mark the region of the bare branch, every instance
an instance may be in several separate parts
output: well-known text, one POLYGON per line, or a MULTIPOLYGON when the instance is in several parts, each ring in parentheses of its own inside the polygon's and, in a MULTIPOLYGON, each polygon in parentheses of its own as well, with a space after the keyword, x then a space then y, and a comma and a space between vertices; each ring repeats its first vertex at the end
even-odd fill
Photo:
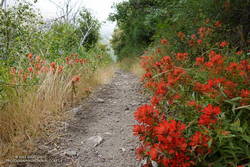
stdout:
POLYGON ((85 33, 81 31, 82 33, 83 35, 84 33, 83 37, 80 42, 79 47, 82 46, 90 33, 94 25, 94 24, 93 22, 89 28, 88 26, 88 29, 86 33, 84 34, 85 33))
POLYGON ((1 0, 0 7, 1 8, 3 8, 4 2, 6 2, 6 0, 1 0))

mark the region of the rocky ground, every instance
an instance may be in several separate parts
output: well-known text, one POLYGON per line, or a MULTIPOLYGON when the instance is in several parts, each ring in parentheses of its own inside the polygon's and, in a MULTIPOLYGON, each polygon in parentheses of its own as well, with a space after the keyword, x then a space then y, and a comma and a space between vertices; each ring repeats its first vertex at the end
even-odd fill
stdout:
POLYGON ((67 167, 71 166, 74 167, 137 167, 141 165, 135 159, 135 149, 138 144, 136 139, 133 135, 132 126, 136 123, 133 118, 133 113, 138 106, 146 102, 146 98, 142 95, 138 78, 133 74, 121 71, 117 71, 109 84, 104 85, 95 92, 89 97, 79 106, 70 111, 70 112, 74 113, 74 117, 69 121, 64 123, 65 125, 63 136, 58 143, 42 144, 39 146, 40 152, 44 152, 40 156, 30 157, 27 158, 33 158, 35 163, 19 163, 18 167, 39 167, 67 167), (36 162, 40 160, 42 162, 36 162))

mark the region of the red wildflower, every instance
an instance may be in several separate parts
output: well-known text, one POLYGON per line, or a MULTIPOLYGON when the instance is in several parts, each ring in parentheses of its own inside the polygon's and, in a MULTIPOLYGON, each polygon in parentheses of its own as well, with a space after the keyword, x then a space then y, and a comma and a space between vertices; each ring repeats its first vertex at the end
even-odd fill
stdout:
POLYGON ((174 120, 169 120, 171 121, 162 121, 159 125, 154 128, 155 130, 156 136, 158 137, 159 143, 160 141, 163 145, 159 146, 163 149, 167 149, 169 154, 173 154, 177 151, 181 151, 179 150, 185 151, 187 146, 185 138, 182 135, 183 132, 186 128, 185 124, 178 122, 174 120))
POLYGON ((150 72, 148 72, 144 74, 144 78, 151 78, 152 77, 152 73, 150 72))
POLYGON ((235 74, 239 74, 238 73, 242 68, 241 64, 239 64, 235 62, 231 62, 226 69, 229 73, 230 71, 230 74, 237 75, 235 74))
POLYGON ((199 45, 202 44, 203 41, 200 39, 198 39, 197 42, 199 45))
POLYGON ((250 90, 246 89, 242 89, 241 92, 240 96, 243 98, 250 98, 250 90))
POLYGON ((187 105, 193 107, 197 105, 198 104, 194 101, 189 101, 188 100, 187 105))
POLYGON ((164 56, 161 60, 161 66, 163 70, 169 70, 173 67, 171 59, 169 56, 164 56))
POLYGON ((219 54, 217 54, 215 55, 211 57, 210 56, 210 61, 215 65, 222 65, 224 62, 223 57, 219 54))
POLYGON ((177 60, 181 60, 180 61, 187 59, 188 53, 177 53, 176 56, 177 60))
POLYGON ((156 91, 156 94, 159 95, 159 94, 164 95, 167 93, 167 86, 165 82, 164 81, 160 81, 162 82, 158 83, 156 91))
POLYGON ((32 67, 28 67, 27 69, 29 72, 33 72, 33 68, 32 67))
POLYGON ((22 75, 22 78, 25 82, 27 79, 28 75, 29 74, 25 73, 22 75))
POLYGON ((201 108, 199 104, 196 103, 196 101, 188 101, 187 104, 187 106, 194 107, 198 110, 199 109, 201 108))
POLYGON ((191 37, 191 39, 195 40, 197 38, 195 34, 192 34, 191 37))
POLYGON ((183 132, 186 128, 185 124, 178 122, 174 120, 166 121, 164 120, 154 128, 155 133, 158 139, 159 143, 157 147, 158 148, 163 152, 168 154, 168 156, 167 157, 163 157, 160 161, 161 164, 167 167, 175 166, 176 167, 190 166, 190 157, 186 155, 187 149, 188 144, 187 144, 186 140, 183 135, 183 132))
POLYGON ((193 150, 199 154, 204 154, 208 152, 209 151, 208 149, 208 145, 209 137, 205 135, 204 136, 201 132, 197 131, 192 137, 191 135, 191 142, 190 140, 189 144, 193 149, 193 150))
POLYGON ((161 53, 161 49, 159 48, 157 48, 156 51, 156 53, 159 53, 157 54, 161 53))
POLYGON ((151 147, 149 152, 148 153, 152 160, 156 160, 158 155, 158 151, 157 148, 153 147, 151 147))
POLYGON ((67 63, 70 59, 70 57, 67 57, 65 59, 67 63))
POLYGON ((171 74, 170 72, 167 77, 167 86, 172 86, 176 84, 182 77, 185 73, 186 75, 186 71, 184 69, 178 68, 174 68, 174 69, 171 74))
POLYGON ((190 47, 194 46, 195 42, 194 40, 189 40, 188 43, 190 47))
POLYGON ((140 106, 136 111, 134 114, 135 119, 140 123, 146 123, 144 124, 152 125, 153 123, 158 122, 159 112, 159 111, 153 108, 153 106, 146 104, 147 105, 140 106))
POLYGON ((247 60, 243 60, 241 61, 240 62, 241 67, 242 65, 242 70, 246 71, 250 71, 250 66, 247 60))
POLYGON ((161 62, 170 64, 171 62, 171 57, 167 56, 164 56, 161 60, 161 62))
POLYGON ((221 27, 222 23, 220 21, 216 21, 214 25, 216 27, 221 27))
POLYGON ((161 38, 160 43, 164 45, 164 44, 168 44, 168 40, 164 39, 162 39, 161 38))
POLYGON ((197 56, 195 65, 203 65, 204 63, 204 57, 198 57, 197 56))
POLYGON ((74 76, 72 79, 73 84, 74 83, 80 81, 80 76, 76 75, 78 76, 74 76))
POLYGON ((42 67, 41 67, 40 71, 45 73, 49 71, 49 68, 45 66, 44 66, 42 67))
POLYGON ((136 158, 137 160, 141 160, 144 156, 145 148, 142 146, 141 146, 137 148, 136 151, 136 158))
POLYGON ((243 53, 242 49, 241 51, 238 51, 234 54, 239 55, 243 54, 243 53))
POLYGON ((80 63, 83 64, 87 62, 87 60, 85 59, 79 59, 80 63))
POLYGON ((50 65, 51 68, 55 69, 56 65, 56 63, 55 62, 51 62, 50 65))
POLYGON ((143 134, 144 134, 145 130, 145 126, 143 125, 133 125, 133 133, 135 136, 139 136, 143 134))
POLYGON ((223 56, 219 54, 217 54, 213 51, 211 51, 209 55, 209 61, 204 64, 206 67, 210 69, 213 73, 217 74, 221 72, 222 72, 224 60, 223 56))
POLYGON ((224 41, 220 43, 220 47, 225 47, 229 45, 230 44, 226 41, 224 41))
POLYGON ((210 58, 216 55, 216 52, 213 50, 212 49, 209 53, 208 57, 209 55, 209 59, 210 58))
POLYGON ((172 97, 173 100, 177 100, 181 98, 181 95, 177 93, 178 94, 176 94, 173 96, 172 97))
POLYGON ((73 61, 76 63, 79 63, 80 61, 81 60, 77 58, 73 61))
POLYGON ((62 72, 64 68, 64 66, 60 65, 58 68, 58 72, 62 72))
POLYGON ((30 59, 32 59, 33 56, 32 53, 28 53, 30 54, 27 54, 27 57, 30 59))
POLYGON ((158 105, 161 99, 160 97, 154 96, 150 99, 152 100, 150 101, 153 106, 154 106, 158 105))
POLYGON ((202 39, 205 37, 212 31, 211 28, 207 27, 201 27, 198 29, 198 33, 201 40, 202 39))
POLYGON ((40 70, 42 67, 43 66, 39 63, 37 63, 36 65, 35 63, 35 68, 36 70, 40 70))
POLYGON ((202 114, 199 119, 198 124, 201 125, 205 126, 210 127, 211 124, 215 124, 217 121, 217 114, 218 116, 221 112, 220 108, 219 107, 215 107, 210 104, 208 104, 207 107, 206 107, 202 110, 200 111, 202 114))

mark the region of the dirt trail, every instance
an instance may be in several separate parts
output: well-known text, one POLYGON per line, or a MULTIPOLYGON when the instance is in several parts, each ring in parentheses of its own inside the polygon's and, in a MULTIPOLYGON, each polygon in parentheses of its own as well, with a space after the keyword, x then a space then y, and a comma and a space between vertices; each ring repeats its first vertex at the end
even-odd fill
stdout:
POLYGON ((50 151, 51 156, 58 158, 53 159, 60 162, 55 163, 44 163, 40 165, 48 167, 53 166, 67 167, 65 166, 88 167, 137 167, 138 163, 135 159, 135 148, 137 145, 137 139, 133 136, 132 129, 132 125, 136 123, 133 118, 133 113, 137 107, 146 101, 141 93, 138 78, 132 74, 121 71, 117 71, 111 82, 111 83, 104 85, 100 88, 87 99, 83 103, 80 107, 79 107, 71 111, 75 113, 74 119, 70 121, 67 125, 66 135, 60 144, 56 149, 50 151), (60 161, 64 161, 61 164, 60 161))

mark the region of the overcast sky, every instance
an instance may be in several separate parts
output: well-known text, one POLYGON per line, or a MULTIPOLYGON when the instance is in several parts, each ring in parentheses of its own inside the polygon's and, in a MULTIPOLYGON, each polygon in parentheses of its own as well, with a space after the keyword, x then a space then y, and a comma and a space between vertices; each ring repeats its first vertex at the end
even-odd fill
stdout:
MULTIPOLYGON (((114 4, 125 0, 72 0, 72 5, 78 8, 82 6, 83 6, 90 10, 93 15, 101 22, 102 22, 106 21, 110 13, 113 11, 111 7, 114 4)), ((35 7, 39 9, 42 15, 45 19, 52 18, 54 18, 60 16, 57 6, 58 5, 63 5, 65 0, 38 0, 36 4, 35 3, 35 7)), ((102 24, 101 30, 101 34, 102 38, 106 41, 111 38, 112 33, 115 27, 115 23, 109 22, 107 22, 102 24)), ((16 0, 8 0, 6 1, 12 2, 10 1, 14 2, 16 0)))

